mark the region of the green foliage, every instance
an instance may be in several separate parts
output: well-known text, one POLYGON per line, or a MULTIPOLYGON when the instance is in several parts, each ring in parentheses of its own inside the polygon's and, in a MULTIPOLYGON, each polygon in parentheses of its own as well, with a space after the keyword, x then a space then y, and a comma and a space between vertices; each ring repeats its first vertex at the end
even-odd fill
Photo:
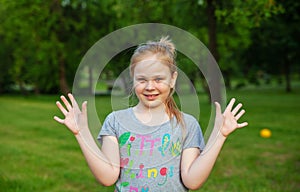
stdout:
POLYGON ((282 13, 284 9, 281 4, 279 4, 274 0, 263 0, 249 1, 234 0, 230 1, 218 2, 218 8, 216 12, 216 17, 226 25, 231 25, 231 24, 246 28, 252 28, 260 26, 263 21, 277 14, 282 13))
MULTIPOLYGON (((243 54, 242 50, 247 50, 251 44, 255 40, 251 37, 252 29, 261 27, 263 23, 267 21, 272 17, 284 11, 284 8, 279 4, 272 0, 268 1, 264 0, 252 1, 247 1, 235 0, 233 1, 217 1, 216 5, 217 9, 215 14, 218 20, 218 48, 221 55, 219 62, 219 64, 225 75, 243 76, 245 71, 243 65, 241 65, 241 60, 243 60, 243 54)), ((245 61, 249 63, 249 60, 245 61)))
POLYGON ((250 75, 258 71, 262 71, 268 74, 279 76, 281 79, 284 73, 287 79, 290 73, 294 74, 298 74, 300 64, 297 57, 300 53, 299 50, 299 39, 300 27, 299 23, 300 21, 300 17, 297 11, 300 7, 300 3, 295 1, 278 1, 285 11, 263 22, 261 27, 253 29, 251 32, 251 44, 243 53, 244 60, 243 61, 245 67, 250 75))
MULTIPOLYGON (((13 85, 18 85, 25 93, 29 86, 37 93, 55 93, 62 90, 62 85, 65 81, 69 86, 73 83, 74 75, 82 57, 93 44, 102 37, 115 30, 133 24, 154 22, 170 24, 188 31, 200 39, 204 44, 208 44, 207 1, 199 0, 188 1, 182 0, 149 1, 139 0, 134 1, 108 0, 104 1, 90 0, 51 0, 47 1, 37 0, 22 0, 16 1, 0 0, 0 57, 1 61, 0 82, 0 93, 9 91, 13 85)), ((215 0, 214 4, 216 8, 218 48, 220 55, 219 65, 226 76, 244 76, 249 70, 250 63, 259 69, 262 59, 264 68, 273 69, 270 60, 277 60, 277 53, 282 51, 282 47, 288 47, 285 51, 292 66, 295 66, 297 52, 293 50, 299 50, 298 37, 299 30, 298 23, 299 15, 296 8, 300 6, 297 1, 266 0, 248 1, 237 0, 229 1, 221 1, 215 0), (258 57, 256 61, 251 60, 250 56, 245 56, 245 52, 252 52, 256 55, 258 51, 267 58, 258 57), (257 45, 260 41, 273 48, 271 52, 263 46, 257 49, 252 48, 257 45)), ((107 70, 112 71, 114 75, 118 75, 120 70, 129 63, 127 56, 122 59, 116 58, 120 67, 112 67, 107 70)), ((193 76, 191 68, 187 67, 187 75, 193 76)))
POLYGON ((50 1, 8 1, 2 0, 1 4, 4 5, 0 14, 5 15, 0 30, 0 35, 9 47, 12 51, 12 60, 13 64, 7 72, 13 81, 22 84, 33 84, 37 92, 57 92, 59 87, 59 78, 66 78, 69 84, 73 83, 73 78, 78 65, 81 58, 87 49, 96 41, 100 34, 104 35, 109 32, 106 30, 101 30, 94 28, 99 26, 103 27, 105 22, 104 19, 99 21, 98 17, 103 18, 99 9, 103 9, 96 2, 92 1, 87 2, 83 1, 74 1, 70 4, 65 1, 61 2, 56 0, 50 1), (66 77, 61 77, 59 72, 62 66, 67 70, 66 77), (87 29, 87 25, 99 23, 93 26, 92 30, 87 29))

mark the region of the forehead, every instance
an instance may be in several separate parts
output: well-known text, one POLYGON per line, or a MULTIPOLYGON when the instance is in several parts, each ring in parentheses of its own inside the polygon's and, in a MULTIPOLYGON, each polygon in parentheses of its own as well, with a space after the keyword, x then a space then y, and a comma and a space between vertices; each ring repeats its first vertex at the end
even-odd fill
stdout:
POLYGON ((148 55, 144 57, 143 58, 141 61, 137 62, 134 68, 133 74, 135 75, 133 76, 140 75, 162 75, 166 75, 170 74, 171 76, 171 71, 168 65, 156 54, 154 55, 148 55))
POLYGON ((135 68, 134 69, 134 76, 155 76, 162 75, 166 76, 167 75, 171 75, 171 72, 168 66, 160 61, 160 60, 154 57, 151 57, 146 59, 136 64, 135 68))

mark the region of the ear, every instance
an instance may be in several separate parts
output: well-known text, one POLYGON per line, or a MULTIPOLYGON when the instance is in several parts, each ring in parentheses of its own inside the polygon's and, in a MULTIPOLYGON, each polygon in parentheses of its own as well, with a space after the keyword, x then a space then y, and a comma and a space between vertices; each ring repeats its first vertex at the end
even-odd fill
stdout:
POLYGON ((172 88, 176 87, 175 86, 178 74, 176 71, 172 74, 170 86, 172 88))

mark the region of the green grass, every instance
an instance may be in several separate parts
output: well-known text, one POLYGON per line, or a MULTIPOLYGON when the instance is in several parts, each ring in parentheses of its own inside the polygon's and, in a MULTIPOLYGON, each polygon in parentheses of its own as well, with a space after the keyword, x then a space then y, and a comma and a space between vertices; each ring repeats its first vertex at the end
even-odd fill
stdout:
MULTIPOLYGON (((299 143, 300 125, 300 91, 289 94, 274 90, 248 90, 245 91, 228 92, 228 98, 234 97, 243 102, 247 113, 245 118, 249 123, 248 127, 237 131, 228 138, 217 161, 212 173, 199 192, 216 191, 244 191, 249 192, 300 191, 300 147, 299 143), (261 138, 258 131, 263 128, 269 128, 272 132, 272 137, 267 139, 261 138)), ((55 105, 58 96, 33 96, 29 97, 11 96, 0 96, 0 155, 0 191, 14 192, 18 191, 22 192, 43 191, 55 192, 68 191, 113 191, 113 188, 106 188, 97 183, 87 166, 76 140, 65 127, 56 123, 53 119, 53 115, 61 115, 55 105)), ((95 100, 101 121, 111 110, 109 97, 99 97, 95 100)), ((205 127, 210 114, 210 108, 205 97, 200 96, 201 110, 201 125, 205 127)))
POLYGON ((228 93, 231 96, 237 96, 238 100, 242 100, 247 111, 244 119, 249 122, 249 126, 234 133, 230 136, 225 144, 212 173, 206 184, 200 191, 251 191, 255 192, 274 191, 300 191, 300 178, 299 174, 300 168, 300 148, 299 144, 300 132, 299 126, 300 108, 300 96, 299 92, 290 94, 282 93, 269 90, 267 91, 253 91, 228 93), (259 137, 259 131, 263 128, 269 128, 272 132, 272 137, 267 139, 259 137))

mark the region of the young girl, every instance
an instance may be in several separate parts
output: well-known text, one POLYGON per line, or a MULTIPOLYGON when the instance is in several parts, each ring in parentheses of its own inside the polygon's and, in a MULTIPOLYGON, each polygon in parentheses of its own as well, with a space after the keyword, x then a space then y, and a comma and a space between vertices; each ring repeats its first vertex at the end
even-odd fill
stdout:
POLYGON ((152 41, 139 46, 135 51, 131 59, 130 70, 133 81, 133 89, 139 101, 137 105, 124 110, 115 111, 108 115, 103 125, 98 137, 101 144, 101 150, 93 151, 89 145, 96 146, 89 131, 87 116, 87 103, 83 102, 81 111, 72 94, 68 94, 71 103, 62 95, 61 99, 65 107, 59 102, 56 103, 66 119, 54 117, 56 121, 67 126, 74 134, 82 150, 90 169, 98 181, 105 186, 116 184, 115 191, 128 191, 132 192, 149 191, 176 191, 180 192, 197 189, 202 186, 209 175, 225 140, 229 134, 238 128, 245 127, 247 123, 237 123, 238 119, 245 113, 240 104, 233 108, 236 99, 231 100, 222 115, 220 105, 216 103, 216 114, 214 128, 214 138, 209 140, 205 147, 201 129, 196 119, 192 116, 179 111, 172 97, 177 76, 174 44, 167 38, 163 38, 158 41, 152 41), (89 144, 87 144, 86 135, 87 135, 89 144), (81 137, 85 133, 85 138, 81 137))

